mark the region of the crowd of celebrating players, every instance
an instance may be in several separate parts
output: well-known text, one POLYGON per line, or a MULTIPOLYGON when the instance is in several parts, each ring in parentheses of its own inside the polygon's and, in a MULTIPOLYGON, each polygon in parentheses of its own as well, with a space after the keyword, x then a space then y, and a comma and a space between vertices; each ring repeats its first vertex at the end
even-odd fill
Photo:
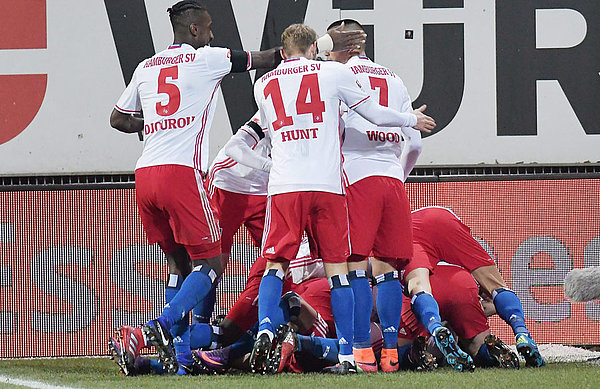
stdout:
POLYGON ((430 132, 435 126, 434 119, 424 114, 425 106, 413 110, 406 87, 395 73, 365 57, 365 32, 359 22, 347 19, 334 22, 321 38, 307 25, 294 24, 286 28, 281 37, 282 48, 255 52, 238 51, 207 46, 213 38, 210 14, 194 0, 182 0, 168 10, 174 33, 174 44, 139 64, 111 114, 110 123, 117 130, 129 133, 144 131, 144 150, 136 166, 136 201, 149 244, 158 243, 170 267, 165 289, 165 306, 160 316, 139 327, 121 326, 109 341, 111 354, 124 374, 193 374, 222 373, 231 368, 266 373, 320 371, 337 374, 405 370, 431 370, 446 364, 458 371, 471 371, 478 367, 520 368, 519 357, 488 328, 487 316, 497 314, 513 329, 517 348, 527 366, 542 367, 545 363, 525 324, 521 301, 505 284, 492 258, 472 236, 469 228, 448 208, 428 207, 411 212, 404 184, 422 149, 420 132, 430 132), (255 81, 254 94, 259 111, 234 134, 209 167, 208 143, 220 82, 228 73, 276 67, 255 81), (234 235, 243 224, 261 252, 251 268, 245 289, 224 319, 211 324, 217 286, 228 263, 234 235), (153 345, 159 359, 149 358, 141 350, 153 345))

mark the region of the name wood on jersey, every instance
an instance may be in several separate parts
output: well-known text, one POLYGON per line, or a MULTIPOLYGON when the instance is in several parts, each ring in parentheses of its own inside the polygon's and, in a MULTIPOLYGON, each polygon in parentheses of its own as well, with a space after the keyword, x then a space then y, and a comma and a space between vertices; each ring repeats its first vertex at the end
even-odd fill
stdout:
POLYGON ((318 128, 311 128, 309 129, 297 129, 285 131, 281 132, 282 142, 302 140, 303 139, 313 139, 317 138, 317 134, 318 128))
POLYGON ((151 134, 160 130, 180 129, 188 126, 195 121, 195 116, 189 116, 185 117, 166 119, 144 125, 144 134, 147 135, 151 134))
POLYGON ((384 133, 386 132, 378 131, 366 131, 367 136, 369 141, 380 142, 384 142, 388 141, 389 142, 400 143, 401 141, 401 137, 398 133, 390 132, 384 133))

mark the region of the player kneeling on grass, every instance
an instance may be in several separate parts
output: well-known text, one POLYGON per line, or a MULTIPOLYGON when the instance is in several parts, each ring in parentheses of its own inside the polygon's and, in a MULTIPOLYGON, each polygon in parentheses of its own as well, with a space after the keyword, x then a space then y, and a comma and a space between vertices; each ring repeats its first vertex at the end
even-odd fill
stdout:
MULTIPOLYGON (((472 356, 477 366, 484 367, 519 368, 518 356, 513 352, 497 337, 490 332, 486 316, 480 302, 478 286, 469 272, 459 266, 447 264, 440 262, 434 269, 430 279, 433 294, 439 304, 441 317, 454 332, 457 336, 460 347, 472 356)), ((404 296, 405 302, 399 334, 399 357, 401 368, 417 370, 431 370, 438 364, 443 365, 443 359, 437 358, 437 362, 433 360, 431 354, 441 356, 440 350, 433 351, 427 347, 426 339, 427 333, 417 319, 415 314, 409 307, 408 298, 404 296)), ((432 347, 436 347, 432 341, 432 347)))
POLYGON ((481 289, 493 302, 498 314, 514 331, 517 350, 524 358, 528 367, 541 367, 545 365, 545 361, 539 352, 537 345, 531 336, 526 326, 522 304, 517 295, 507 287, 493 259, 473 237, 469 228, 449 209, 441 207, 426 207, 412 212, 413 234, 413 240, 417 251, 433 265, 442 260, 460 266, 469 271, 481 287, 481 289))

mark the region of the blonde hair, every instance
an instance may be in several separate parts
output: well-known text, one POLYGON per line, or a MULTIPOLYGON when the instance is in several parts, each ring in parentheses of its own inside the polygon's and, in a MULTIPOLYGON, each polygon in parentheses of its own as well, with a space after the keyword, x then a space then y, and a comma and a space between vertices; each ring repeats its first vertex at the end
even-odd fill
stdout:
POLYGON ((281 40, 284 52, 288 55, 300 52, 301 53, 306 53, 310 47, 317 39, 317 34, 312 28, 304 24, 292 24, 285 29, 281 36, 281 40))

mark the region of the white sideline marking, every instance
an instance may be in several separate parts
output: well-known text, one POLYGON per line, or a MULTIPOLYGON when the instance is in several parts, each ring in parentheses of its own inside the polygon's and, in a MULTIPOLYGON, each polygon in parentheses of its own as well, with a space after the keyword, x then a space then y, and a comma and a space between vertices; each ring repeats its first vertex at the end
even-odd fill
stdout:
POLYGON ((0 383, 4 383, 38 389, 76 389, 71 387, 53 385, 38 381, 24 380, 0 375, 0 383))

